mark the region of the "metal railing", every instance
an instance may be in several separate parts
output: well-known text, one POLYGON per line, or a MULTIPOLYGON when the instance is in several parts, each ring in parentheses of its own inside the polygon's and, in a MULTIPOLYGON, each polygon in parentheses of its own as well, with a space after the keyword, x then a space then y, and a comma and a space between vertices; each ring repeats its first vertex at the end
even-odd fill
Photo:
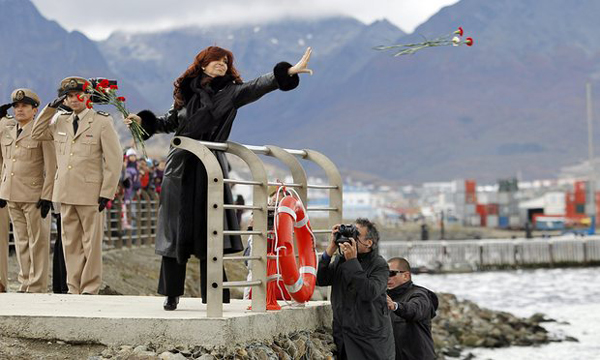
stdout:
POLYGON ((329 206, 325 208, 308 208, 307 211, 329 211, 328 221, 329 229, 315 229, 315 233, 329 232, 332 225, 342 222, 342 179, 336 167, 327 157, 313 150, 296 150, 284 149, 274 146, 247 146, 232 142, 220 143, 198 141, 184 137, 174 137, 171 142, 174 147, 190 151, 202 161, 206 169, 208 181, 207 190, 207 317, 222 317, 223 313, 222 292, 224 288, 252 286, 252 312, 266 312, 267 258, 267 191, 269 185, 281 185, 295 189, 304 204, 307 204, 307 188, 324 189, 329 190, 329 206), (224 179, 220 165, 212 151, 220 151, 235 155, 247 164, 252 175, 252 180, 224 179), (224 209, 244 209, 253 211, 253 231, 232 231, 223 229, 223 213, 224 209), (223 256, 223 235, 253 235, 252 251, 250 256, 223 256), (223 261, 244 261, 253 259, 253 279, 249 281, 237 281, 223 282, 223 261), (253 186, 253 204, 243 205, 223 205, 224 183, 231 184, 253 186), (292 176, 292 183, 268 182, 264 165, 258 155, 270 156, 276 158, 288 167, 292 176), (307 183, 307 176, 298 158, 315 163, 325 171, 329 181, 329 185, 311 185, 307 183))
POLYGON ((458 266, 463 270, 481 270, 503 268, 517 268, 526 267, 580 265, 596 264, 600 263, 600 236, 587 236, 585 237, 568 237, 529 239, 499 239, 477 240, 437 241, 401 241, 381 242, 379 246, 381 255, 388 259, 397 256, 406 258, 415 267, 438 268, 442 270, 452 270, 458 266))
MULTIPOLYGON (((131 201, 124 203, 123 196, 117 196, 111 203, 111 207, 105 209, 105 227, 103 241, 103 246, 105 249, 118 248, 131 248, 135 246, 148 245, 154 244, 157 226, 159 199, 159 194, 154 191, 139 190, 134 195, 131 201)), ((57 237, 57 218, 53 215, 51 221, 51 228, 50 235, 51 243, 53 243, 57 237)), ((14 235, 11 223, 10 225, 9 236, 9 246, 14 246, 14 235)))

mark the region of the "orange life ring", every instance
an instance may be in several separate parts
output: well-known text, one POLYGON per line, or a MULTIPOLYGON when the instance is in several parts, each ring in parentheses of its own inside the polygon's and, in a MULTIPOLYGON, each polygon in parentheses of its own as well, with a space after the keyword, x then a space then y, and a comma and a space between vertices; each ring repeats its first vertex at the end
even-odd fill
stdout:
POLYGON ((276 229, 278 241, 279 253, 279 260, 283 281, 287 290, 296 301, 303 303, 309 301, 313 294, 316 282, 316 254, 315 243, 310 230, 310 222, 301 201, 297 200, 291 196, 286 196, 281 201, 277 209, 277 215, 276 229), (293 241, 293 233, 295 234, 298 247, 299 265, 299 269, 296 262, 293 241))

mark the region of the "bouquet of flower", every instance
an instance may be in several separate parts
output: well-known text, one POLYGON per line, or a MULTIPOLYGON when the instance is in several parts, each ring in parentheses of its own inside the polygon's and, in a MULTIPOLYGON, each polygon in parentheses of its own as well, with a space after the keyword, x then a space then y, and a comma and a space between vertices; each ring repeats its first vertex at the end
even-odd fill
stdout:
POLYGON ((418 43, 391 45, 381 45, 374 48, 374 49, 383 51, 400 49, 393 55, 396 56, 413 54, 416 52, 424 48, 441 46, 458 46, 462 45, 471 46, 475 43, 472 37, 468 37, 462 41, 462 37, 464 33, 462 27, 458 27, 458 29, 452 33, 431 40, 423 39, 425 41, 418 43))
MULTIPOLYGON (((96 100, 97 103, 109 105, 113 105, 122 115, 125 119, 130 114, 125 105, 126 98, 117 95, 118 86, 116 84, 112 85, 107 79, 103 79, 94 86, 88 82, 85 83, 83 90, 87 93, 92 94, 92 98, 96 100)), ((148 135, 148 134, 141 125, 134 121, 129 127, 134 141, 135 149, 141 149, 145 158, 147 155, 143 138, 148 135)), ((92 108, 93 104, 92 99, 88 99, 85 105, 89 108, 92 108)))

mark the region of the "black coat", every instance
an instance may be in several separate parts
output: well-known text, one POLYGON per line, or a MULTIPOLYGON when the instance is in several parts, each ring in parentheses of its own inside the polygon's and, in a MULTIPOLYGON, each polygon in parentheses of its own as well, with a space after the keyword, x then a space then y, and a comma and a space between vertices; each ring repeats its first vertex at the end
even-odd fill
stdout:
POLYGON ((406 283, 388 291, 389 296, 395 302, 399 303, 398 309, 391 313, 392 322, 396 347, 396 360, 431 360, 435 359, 434 345, 431 332, 431 320, 435 317, 438 306, 438 299, 434 292, 427 289, 416 285, 410 281, 406 283))
POLYGON ((382 359, 389 360, 394 358, 394 345, 392 329, 386 297, 386 291, 389 268, 387 262, 374 250, 366 254, 359 254, 359 258, 346 261, 343 256, 338 256, 333 260, 321 260, 318 265, 317 280, 317 286, 332 286, 331 303, 333 310, 333 336, 340 358, 344 352, 348 359, 362 360, 367 359, 371 360, 382 359))
MULTIPOLYGON (((287 63, 278 63, 273 72, 243 84, 236 84, 228 75, 213 79, 209 86, 200 86, 202 75, 187 82, 182 87, 186 105, 178 110, 171 108, 164 116, 156 117, 152 112, 145 110, 138 114, 142 119, 142 126, 148 133, 149 137, 156 133, 168 133, 175 132, 175 136, 183 136, 205 141, 223 142, 228 139, 238 108, 255 101, 264 95, 277 89, 287 91, 295 88, 300 81, 297 75, 289 76, 286 71, 292 66, 287 63)), ((196 156, 185 150, 170 147, 166 162, 161 191, 156 239, 156 254, 176 258, 182 264, 192 255, 205 260, 207 247, 206 234, 207 214, 206 201, 207 177, 204 165, 196 156)), ((232 253, 242 251, 243 247, 240 236, 223 236, 224 253, 232 253)), ((239 230, 239 225, 233 210, 226 210, 224 217, 224 230, 239 230)), ((224 178, 228 178, 229 165, 223 152, 213 151, 221 166, 224 178)), ((225 185, 224 204, 233 204, 233 197, 229 186, 225 185)))

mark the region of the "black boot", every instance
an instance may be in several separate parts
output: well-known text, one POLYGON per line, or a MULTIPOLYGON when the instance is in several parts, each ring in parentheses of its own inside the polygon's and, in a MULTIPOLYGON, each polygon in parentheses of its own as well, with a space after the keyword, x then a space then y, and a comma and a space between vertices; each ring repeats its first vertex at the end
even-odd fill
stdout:
POLYGON ((177 296, 167 296, 166 298, 163 306, 164 310, 168 311, 172 311, 177 309, 177 306, 179 301, 179 297, 177 296))

